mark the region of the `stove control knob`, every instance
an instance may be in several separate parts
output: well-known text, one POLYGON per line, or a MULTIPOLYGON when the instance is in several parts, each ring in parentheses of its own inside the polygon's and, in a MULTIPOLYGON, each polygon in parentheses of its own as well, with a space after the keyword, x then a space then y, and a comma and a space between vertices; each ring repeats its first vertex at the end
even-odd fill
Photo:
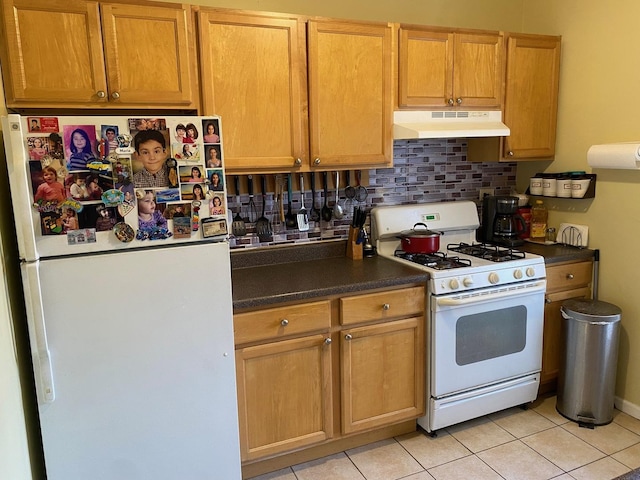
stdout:
POLYGON ((488 279, 491 284, 497 284, 499 281, 499 277, 497 273, 493 272, 491 274, 490 272, 488 279))
POLYGON ((470 277, 465 277, 463 280, 463 284, 465 287, 469 287, 473 285, 474 283, 472 278, 470 277))
POLYGON ((523 274, 522 270, 518 269, 516 269, 513 273, 514 278, 519 280, 523 278, 523 274))
POLYGON ((450 280, 449 285, 452 290, 454 290, 458 289, 460 285, 459 284, 458 280, 454 278, 450 280))
POLYGON ((526 275, 529 277, 533 277, 535 274, 535 269, 532 267, 528 267, 526 270, 526 275))

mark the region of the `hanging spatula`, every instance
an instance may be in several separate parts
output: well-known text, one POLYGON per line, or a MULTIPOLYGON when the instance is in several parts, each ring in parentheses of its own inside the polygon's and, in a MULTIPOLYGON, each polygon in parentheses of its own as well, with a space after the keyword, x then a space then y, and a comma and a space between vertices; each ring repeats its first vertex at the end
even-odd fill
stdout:
MULTIPOLYGON (((241 215, 241 207, 239 206, 237 212, 232 222, 232 234, 236 237, 241 237, 246 235, 246 226, 244 220, 241 215)), ((234 181, 236 193, 236 198, 238 203, 240 206, 240 197, 239 180, 239 176, 234 176, 234 181)))
POLYGON ((256 222, 256 232, 259 238, 259 242, 269 242, 273 241, 272 231, 271 224, 269 220, 265 215, 266 195, 266 177, 264 174, 261 178, 262 209, 261 217, 258 218, 256 222))
POLYGON ((304 187, 304 175, 300 173, 301 202, 302 206, 297 215, 297 222, 299 231, 309 231, 309 222, 307 210, 305 206, 304 198, 305 194, 304 187))

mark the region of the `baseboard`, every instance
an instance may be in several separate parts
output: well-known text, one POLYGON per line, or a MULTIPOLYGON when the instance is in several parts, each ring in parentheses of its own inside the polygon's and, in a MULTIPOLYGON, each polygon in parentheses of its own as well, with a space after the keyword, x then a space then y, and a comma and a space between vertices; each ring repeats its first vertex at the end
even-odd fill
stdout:
POLYGON ((617 409, 637 419, 640 419, 640 406, 632 403, 628 401, 616 396, 614 399, 614 404, 617 409))

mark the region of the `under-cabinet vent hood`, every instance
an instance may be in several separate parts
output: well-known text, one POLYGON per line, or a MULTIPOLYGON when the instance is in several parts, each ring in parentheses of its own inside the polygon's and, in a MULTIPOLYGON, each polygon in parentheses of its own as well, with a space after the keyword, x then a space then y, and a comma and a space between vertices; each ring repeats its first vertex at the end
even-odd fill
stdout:
POLYGON ((394 111, 394 139, 441 138, 486 137, 509 136, 511 131, 502 121, 502 111, 394 111))

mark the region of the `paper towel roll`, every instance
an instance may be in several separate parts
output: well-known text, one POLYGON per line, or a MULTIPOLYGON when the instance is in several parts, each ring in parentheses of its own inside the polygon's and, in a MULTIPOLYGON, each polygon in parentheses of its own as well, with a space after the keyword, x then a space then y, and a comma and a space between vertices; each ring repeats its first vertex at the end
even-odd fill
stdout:
POLYGON ((595 168, 618 169, 640 169, 640 142, 629 142, 627 143, 619 143, 596 145, 592 145, 587 152, 587 160, 589 165, 595 168))

